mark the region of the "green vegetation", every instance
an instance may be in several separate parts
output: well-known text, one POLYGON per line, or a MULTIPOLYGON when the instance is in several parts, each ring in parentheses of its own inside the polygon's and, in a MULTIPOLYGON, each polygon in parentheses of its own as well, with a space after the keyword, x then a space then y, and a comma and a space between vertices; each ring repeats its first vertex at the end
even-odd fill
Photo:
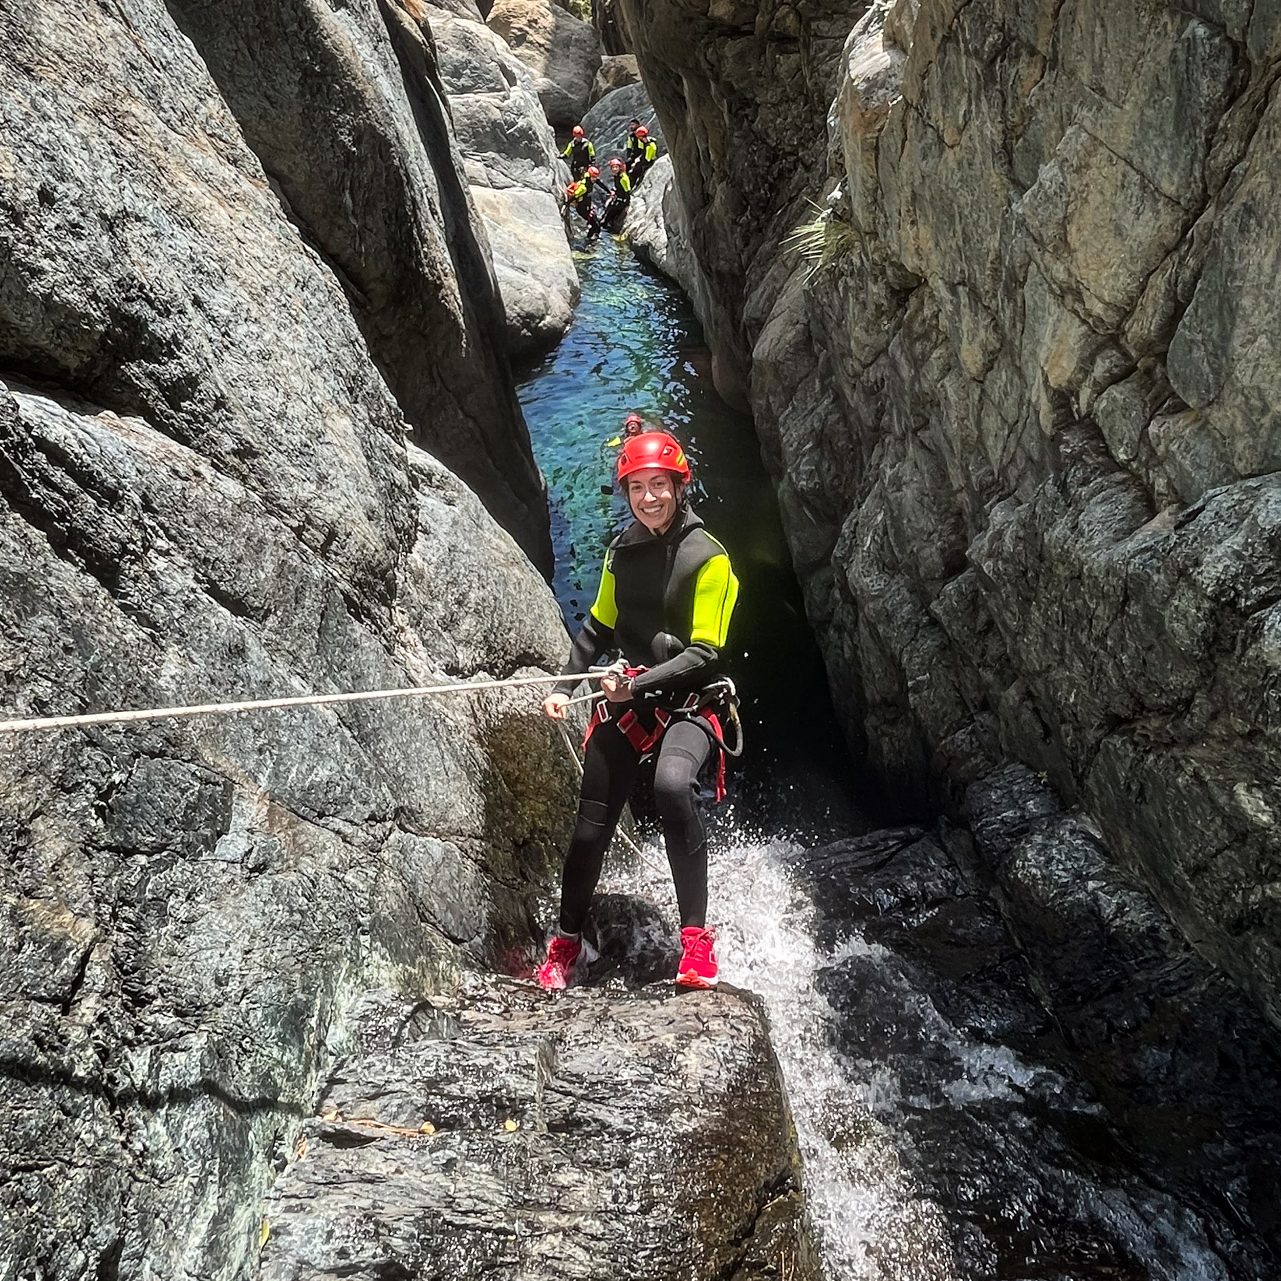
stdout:
POLYGON ((806 266, 806 280, 810 279, 819 271, 851 256, 862 239, 857 230, 847 221, 837 218, 830 209, 810 202, 814 215, 812 219, 797 226, 782 242, 785 249, 796 251, 806 266))

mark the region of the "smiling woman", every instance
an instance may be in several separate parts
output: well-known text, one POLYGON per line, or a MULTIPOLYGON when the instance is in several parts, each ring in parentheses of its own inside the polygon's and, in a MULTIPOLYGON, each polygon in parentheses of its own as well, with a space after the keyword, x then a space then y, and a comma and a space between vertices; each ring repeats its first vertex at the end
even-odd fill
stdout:
POLYGON ((849 766, 780 525, 775 495, 763 468, 750 419, 726 406, 713 389, 707 348, 689 302, 668 281, 638 267, 627 246, 608 239, 589 254, 578 255, 583 294, 573 327, 559 346, 529 371, 519 391, 538 461, 547 477, 556 561, 554 587, 570 630, 577 633, 592 604, 607 546, 638 514, 608 482, 625 435, 616 434, 625 417, 633 413, 651 430, 663 424, 679 441, 694 473, 686 496, 714 529, 742 586, 731 630, 720 653, 724 669, 739 684, 748 749, 729 777, 730 804, 708 816, 717 829, 728 811, 777 831, 822 830, 855 824, 849 766))
POLYGON ((739 587, 724 548, 707 533, 686 499, 692 475, 681 444, 665 432, 649 432, 628 437, 617 459, 616 479, 625 486, 635 520, 609 547, 595 601, 573 644, 563 683, 545 700, 544 711, 552 720, 563 720, 571 692, 591 664, 604 655, 622 654, 619 669, 601 678, 603 696, 587 729, 580 808, 564 869, 559 926, 537 978, 546 989, 565 988, 581 952, 581 937, 606 851, 643 761, 654 757, 654 793, 680 910, 683 953, 675 981, 686 987, 714 987, 719 979, 712 932, 707 929, 707 840, 700 809, 702 770, 713 765, 716 800, 724 798, 725 745, 721 728, 723 717, 733 713, 732 688, 721 676, 721 657, 739 587))

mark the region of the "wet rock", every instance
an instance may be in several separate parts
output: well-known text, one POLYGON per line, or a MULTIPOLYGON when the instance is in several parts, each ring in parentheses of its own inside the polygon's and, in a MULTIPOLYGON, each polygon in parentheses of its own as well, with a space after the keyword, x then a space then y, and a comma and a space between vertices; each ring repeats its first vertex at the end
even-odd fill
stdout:
POLYGON ((548 120, 554 127, 567 128, 580 122, 587 109, 593 82, 602 60, 599 38, 594 28, 548 0, 496 0, 487 15, 489 26, 501 36, 514 53, 533 73, 536 90, 548 120))
POLYGON ((676 282, 692 300, 700 297, 701 284, 696 263, 689 246, 678 189, 674 186, 670 156, 662 156, 657 160, 633 195, 624 230, 633 249, 640 260, 676 282))
POLYGON ((507 370, 504 316, 480 222, 460 176, 434 47, 418 7, 367 0, 343 8, 337 18, 324 3, 207 5, 182 0, 171 6, 290 218, 343 285, 368 346, 417 440, 473 486, 541 568, 551 567, 544 492, 507 370))
POLYGON ((402 1009, 371 1002, 361 1021, 357 1050, 331 1075, 315 1118, 300 1127, 302 1156, 282 1175, 265 1209, 271 1231, 260 1274, 271 1281, 329 1276, 450 1278, 487 1273, 512 1277, 652 1278, 816 1276, 805 1229, 793 1136, 762 1014, 755 1000, 732 992, 681 994, 668 984, 624 995, 576 987, 554 998, 526 984, 471 978, 452 993, 402 1009))
MULTIPOLYGON (((837 1042, 857 1078, 865 1078, 873 1111, 863 1122, 862 1161, 873 1168, 883 1147, 942 1216, 950 1245, 949 1276, 1159 1277, 1212 1276, 1244 1280, 1276 1272, 1281 1249, 1273 1206, 1281 1166, 1273 1150, 1280 1058, 1264 1023, 1232 985, 1193 954, 1142 888, 1116 871, 1079 817, 1064 813, 1047 788, 1025 770, 988 775, 968 793, 973 831, 892 829, 805 852, 793 866, 814 897, 823 944, 834 953, 819 982, 833 1009, 837 1042)), ((922 1262, 912 1242, 886 1241, 872 1250, 886 1277, 916 1277, 922 1262)))
POLYGON ((623 155, 630 120, 634 118, 651 130, 651 135, 659 147, 660 157, 666 150, 662 130, 643 84, 636 83, 612 90, 597 101, 586 114, 582 122, 587 134, 593 141, 599 157, 606 158, 611 155, 623 155))
MULTIPOLYGON (((511 396, 450 253, 484 266, 467 245, 470 228, 442 111, 428 83, 404 74, 391 35, 362 4, 333 12, 322 36, 318 10, 257 5, 241 34, 245 66, 262 76, 283 140, 305 115, 312 173, 268 173, 242 132, 259 130, 236 81, 234 112, 166 6, 29 6, 0 17, 0 68, 7 90, 0 152, 0 703, 8 717, 435 683, 559 666, 565 640, 556 602, 474 491, 412 439, 416 433, 384 376, 405 333, 403 315, 430 324, 432 398, 418 402, 430 424, 471 432, 527 459, 517 432, 473 420, 488 396, 511 396), (379 272, 404 270, 402 314, 383 295, 355 317, 379 272), (341 235, 323 220, 332 195, 351 224, 341 235), (291 32, 298 46, 254 43, 269 32, 291 32), (341 123, 363 145, 337 155, 341 123), (307 74, 291 84, 312 55, 334 75, 307 74), (368 260, 343 237, 368 235, 368 260), (361 326, 389 327, 385 348, 361 326)), ((533 935, 576 788, 559 742, 530 714, 537 699, 503 693, 192 719, 6 739, 0 759, 0 1057, 6 1074, 6 1124, 0 1134, 0 1274, 85 1281, 140 1275, 241 1278, 255 1265, 262 1195, 308 1114, 349 1007, 372 982, 428 991, 464 966, 494 962, 533 935)))
POLYGON ((1117 861, 1139 875, 1183 933, 1281 1025, 1281 951, 1269 894, 1281 760, 1277 686, 1277 361, 1256 335, 1271 332, 1275 302, 1267 288, 1281 247, 1269 155, 1281 118, 1270 92, 1279 51, 1243 6, 1158 4, 1128 11, 1117 27, 1109 5, 892 3, 712 8, 620 1, 650 93, 665 124, 703 290, 700 305, 725 396, 750 400, 844 721, 888 792, 905 806, 948 804, 1003 759, 1024 761, 1092 815, 1117 861))
POLYGON ((640 83, 640 73, 635 56, 631 54, 609 55, 604 58, 593 83, 589 101, 589 107, 614 90, 640 83))
POLYGON ((531 74, 494 32, 481 23, 435 7, 427 10, 439 57, 441 80, 449 100, 454 130, 474 205, 482 217, 507 322, 507 346, 514 355, 529 355, 555 342, 568 330, 579 294, 579 282, 561 217, 560 194, 570 175, 558 157, 553 136, 535 92, 531 74))

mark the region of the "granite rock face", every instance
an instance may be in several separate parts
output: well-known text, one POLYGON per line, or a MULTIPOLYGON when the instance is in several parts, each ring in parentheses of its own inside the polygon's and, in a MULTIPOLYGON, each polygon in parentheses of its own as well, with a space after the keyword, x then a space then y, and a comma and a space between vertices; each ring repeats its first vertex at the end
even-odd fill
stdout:
POLYGON ((195 46, 291 221, 344 285, 367 345, 420 443, 473 487, 543 569, 550 566, 545 498, 507 369, 504 314, 484 236, 451 142, 449 110, 433 45, 419 5, 397 0, 368 0, 335 9, 324 0, 261 5, 244 0, 214 6, 178 0, 170 8, 195 46))
POLYGON ((439 60, 441 81, 449 101, 455 135, 473 202, 483 220, 506 319, 508 351, 517 356, 528 356, 556 342, 569 327, 579 295, 579 281, 561 216, 559 195, 570 176, 558 156, 553 135, 535 91, 531 73, 498 36, 477 19, 459 16, 435 5, 427 10, 439 60))
POLYGON ((1275 1023, 1281 1023, 1281 951, 1273 893, 1281 752, 1277 699, 1281 576, 1277 378, 1273 278, 1281 244, 1271 159, 1281 122, 1272 88, 1281 52, 1281 22, 1270 6, 1017 2, 969 5, 943 0, 757 7, 645 6, 619 0, 672 151, 690 238, 708 288, 702 306, 727 395, 749 396, 780 491, 793 552, 850 734, 902 804, 944 798, 1005 758, 1026 761, 1093 817, 1114 855, 1142 878, 1196 949, 1246 986, 1275 1023), (750 183, 730 171, 755 138, 764 141, 750 183), (786 232, 806 222, 804 263, 786 232))
POLYGON ((666 148, 660 123, 643 84, 636 83, 611 90, 594 103, 583 119, 584 128, 596 147, 598 157, 606 159, 611 155, 622 155, 628 134, 630 120, 636 119, 651 130, 651 136, 658 145, 660 156, 665 154, 666 148))
POLYGON ((594 80, 602 60, 599 38, 595 28, 548 0, 496 0, 486 16, 490 27, 501 36, 515 54, 533 73, 536 90, 548 120, 555 127, 568 128, 580 122, 587 108, 594 80))
POLYGON ((732 992, 682 994, 669 984, 627 992, 575 988, 556 998, 515 982, 471 980, 427 1003, 369 1002, 358 1024, 356 1043, 330 1076, 315 1118, 299 1124, 289 1151, 300 1155, 281 1176, 264 1211, 271 1228, 260 1275, 267 1281, 408 1275, 426 1279, 489 1275, 528 1280, 724 1277, 739 1281, 781 1277, 816 1278, 802 1207, 793 1135, 763 1017, 755 1000, 732 992))
MULTIPOLYGON (((253 149, 267 129, 243 124, 248 82, 219 86, 194 44, 222 38, 193 20, 184 35, 166 5, 133 0, 126 8, 29 4, 0 18, 0 520, 0 707, 17 716, 407 685, 559 667, 565 642, 558 608, 531 563, 469 487, 414 440, 452 441, 467 426, 517 467, 490 471, 490 507, 535 512, 539 493, 493 332, 472 324, 495 300, 460 176, 435 88, 407 72, 396 51, 430 52, 389 8, 256 5, 250 45, 284 136, 292 111, 310 122, 305 155, 325 172, 267 171, 253 149), (348 50, 354 61, 336 78, 300 75, 302 61, 348 50), (419 371, 409 370, 407 318, 418 324, 419 371)), ((310 1112, 350 1004, 375 983, 428 992, 461 967, 495 963, 531 942, 576 788, 569 761, 535 714, 537 695, 505 692, 5 738, 0 769, 3 942, 0 1041, 7 1086, 0 1160, 0 1273, 72 1281, 110 1276, 241 1277, 256 1264, 262 1194, 286 1156, 286 1135, 310 1112)), ((545 546, 546 514, 519 528, 534 550, 545 546)))
POLYGON ((590 97, 589 106, 594 104, 607 94, 616 89, 639 83, 640 75, 636 57, 632 54, 606 55, 596 74, 590 97))
MULTIPOLYGON (((921 1277, 1051 1277, 1085 1281, 1121 1276, 1176 1281, 1192 1276, 1254 1281, 1281 1268, 1281 1236, 1273 1209, 1281 1168, 1275 1146, 1281 1058, 1261 1017, 1235 985, 1193 953, 1140 882, 1115 866, 1087 821, 1062 809, 1049 788, 1023 767, 1008 767, 979 779, 966 793, 969 828, 885 830, 798 854, 794 866, 818 908, 820 945, 839 950, 818 980, 833 1009, 836 1041, 857 1077, 877 1082, 863 1148, 887 1150, 889 1168, 902 1169, 914 1196, 868 1242, 876 1275, 894 1281, 921 1277), (919 1203, 934 1207, 944 1231, 927 1235, 911 1209, 919 1203), (948 1266, 922 1267, 942 1255, 948 1266)), ((861 1167, 875 1188, 879 1163, 869 1154, 861 1167)))
POLYGON ((640 260, 676 282, 692 300, 699 297, 702 286, 697 264, 688 243, 684 214, 678 189, 674 182, 671 158, 665 155, 656 161, 633 196, 628 209, 625 232, 634 251, 640 260))

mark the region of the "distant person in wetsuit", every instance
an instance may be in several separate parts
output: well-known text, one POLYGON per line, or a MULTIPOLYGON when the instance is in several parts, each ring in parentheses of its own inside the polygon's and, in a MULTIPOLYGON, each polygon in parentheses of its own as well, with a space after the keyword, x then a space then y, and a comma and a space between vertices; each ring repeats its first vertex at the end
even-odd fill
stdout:
POLYGON ((638 158, 644 149, 644 144, 637 136, 637 131, 641 126, 641 121, 637 118, 633 118, 628 123, 628 133, 624 148, 624 161, 629 170, 633 161, 638 158))
POLYGON ((632 184, 623 160, 614 156, 609 162, 613 182, 613 186, 601 215, 601 223, 608 230, 614 232, 620 229, 625 219, 632 192, 632 184))
POLYGON ((588 167, 580 177, 566 188, 565 197, 567 206, 572 207, 587 224, 587 236, 589 240, 599 235, 601 228, 600 221, 595 209, 593 193, 600 171, 593 165, 588 167))
POLYGON ((643 432, 626 438, 617 460, 616 479, 624 486, 634 521, 607 550, 597 596, 572 646, 562 681, 542 704, 545 716, 559 721, 579 680, 596 659, 621 650, 626 669, 600 678, 604 695, 588 727, 579 811, 564 867, 558 925, 536 978, 548 991, 566 987, 583 951, 581 937, 605 855, 644 758, 655 755, 654 793, 680 912, 682 953, 675 980, 681 986, 709 988, 719 981, 713 931, 707 928, 707 840, 698 804, 700 771, 715 758, 718 800, 723 796, 724 754, 720 718, 728 709, 720 662, 739 587, 724 547, 707 533, 686 497, 692 473, 681 445, 666 432, 643 432))
POLYGON ((643 125, 637 128, 635 137, 639 147, 630 162, 628 168, 632 189, 638 188, 645 174, 657 158, 657 145, 649 136, 649 130, 643 125))
POLYGON ((577 181, 582 175, 595 161, 595 148, 591 141, 586 138, 584 129, 580 124, 573 127, 571 140, 561 154, 569 163, 573 179, 577 181))

